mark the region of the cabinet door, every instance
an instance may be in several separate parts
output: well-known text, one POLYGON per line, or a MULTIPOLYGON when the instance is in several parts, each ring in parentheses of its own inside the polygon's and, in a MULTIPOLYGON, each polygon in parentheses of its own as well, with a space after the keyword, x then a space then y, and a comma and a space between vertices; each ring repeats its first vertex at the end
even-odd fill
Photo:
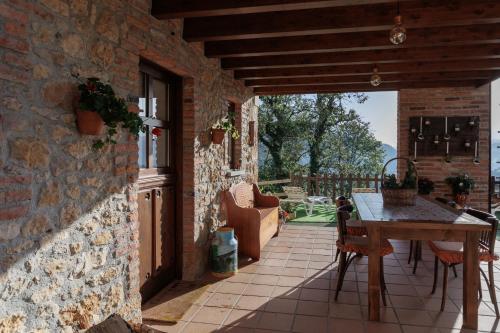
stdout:
POLYGON ((175 268, 175 234, 174 191, 174 187, 169 187, 155 188, 155 268, 156 272, 169 270, 175 268))
POLYGON ((152 208, 153 209, 151 190, 141 192, 138 194, 139 214, 139 227, 140 249, 140 284, 143 285, 152 276, 153 258, 152 244, 153 240, 153 232, 152 228, 153 224, 152 208))

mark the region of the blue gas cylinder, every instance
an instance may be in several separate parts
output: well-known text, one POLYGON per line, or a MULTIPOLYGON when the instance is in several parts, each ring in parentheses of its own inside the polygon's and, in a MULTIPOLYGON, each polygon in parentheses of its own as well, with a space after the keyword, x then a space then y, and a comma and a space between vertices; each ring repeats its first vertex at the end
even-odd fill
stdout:
POLYGON ((227 277, 236 274, 238 270, 238 243, 235 237, 233 228, 227 227, 220 227, 215 233, 215 237, 212 242, 211 247, 211 264, 212 272, 215 276, 222 277, 227 277))

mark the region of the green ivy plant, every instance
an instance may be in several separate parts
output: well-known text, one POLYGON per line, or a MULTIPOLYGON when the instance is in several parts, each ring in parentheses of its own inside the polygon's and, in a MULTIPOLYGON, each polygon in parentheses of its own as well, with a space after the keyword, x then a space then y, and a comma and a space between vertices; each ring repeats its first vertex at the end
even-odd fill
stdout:
POLYGON ((214 126, 215 129, 221 129, 229 133, 234 140, 238 139, 240 136, 239 132, 235 126, 234 127, 235 113, 233 112, 229 112, 227 117, 226 117, 214 126))
POLYGON ((114 137, 117 132, 117 128, 120 123, 123 128, 127 128, 129 132, 137 137, 139 133, 145 131, 145 127, 143 121, 138 114, 130 112, 124 99, 117 96, 111 86, 102 82, 97 78, 87 78, 86 81, 78 85, 78 89, 80 93, 79 108, 82 110, 95 112, 99 114, 107 127, 106 139, 102 140, 100 139, 93 143, 93 148, 96 150, 103 148, 107 144, 116 144, 114 137))
POLYGON ((402 182, 398 183, 397 179, 395 174, 383 175, 384 179, 383 184, 384 189, 417 189, 417 181, 414 168, 414 165, 408 162, 407 170, 404 177, 402 182))
POLYGON ((466 174, 462 174, 454 177, 448 177, 445 179, 446 183, 452 187, 452 190, 454 195, 465 194, 470 194, 470 191, 474 189, 475 183, 473 179, 471 178, 466 174))

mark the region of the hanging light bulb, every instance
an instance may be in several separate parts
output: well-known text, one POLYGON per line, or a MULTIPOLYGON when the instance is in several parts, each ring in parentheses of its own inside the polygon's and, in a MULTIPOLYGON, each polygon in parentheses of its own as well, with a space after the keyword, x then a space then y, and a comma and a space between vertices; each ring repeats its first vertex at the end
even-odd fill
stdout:
POLYGON ((397 3, 397 14, 394 19, 394 23, 395 23, 394 27, 391 29, 390 34, 390 40, 393 44, 397 45, 401 44, 405 41, 407 36, 406 33, 406 29, 403 27, 402 22, 402 16, 400 15, 400 11, 399 0, 397 3))
POLYGON ((376 65, 373 69, 373 73, 371 76, 370 80, 370 84, 375 87, 379 86, 382 82, 382 78, 381 77, 378 73, 378 69, 376 65))

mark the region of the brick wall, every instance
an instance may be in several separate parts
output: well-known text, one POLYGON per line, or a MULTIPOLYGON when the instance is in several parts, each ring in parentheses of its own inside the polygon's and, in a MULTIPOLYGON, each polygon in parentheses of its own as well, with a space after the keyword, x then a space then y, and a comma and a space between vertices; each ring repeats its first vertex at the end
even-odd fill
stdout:
MULTIPOLYGON (((205 58, 201 44, 188 44, 181 39, 182 20, 158 21, 149 15, 150 0, 105 1, 85 0, 5 0, 0 3, 0 193, 0 332, 29 332, 34 331, 69 332, 92 325, 117 312, 132 321, 140 321, 137 189, 137 145, 134 138, 120 130, 118 144, 97 152, 90 150, 94 138, 79 135, 76 129, 73 105, 77 82, 73 75, 94 76, 111 83, 121 97, 140 95, 139 61, 145 59, 181 76, 183 83, 182 145, 183 159, 182 217, 183 279, 196 279, 206 270, 210 231, 224 223, 220 200, 221 190, 246 178, 257 179, 257 148, 247 146, 248 121, 256 119, 256 99, 243 84, 232 79, 232 73, 221 70, 218 61, 205 58), (210 144, 209 130, 225 113, 227 99, 241 104, 242 145, 241 154, 244 176, 228 177, 224 146, 210 144)), ((133 112, 138 106, 129 105, 133 112)))
POLYGON ((490 162, 489 158, 490 116, 490 85, 485 85, 479 88, 467 87, 461 88, 400 90, 398 97, 398 156, 409 156, 408 140, 409 136, 409 117, 416 116, 480 116, 479 152, 481 164, 477 165, 473 164, 471 156, 463 157, 453 155, 452 164, 445 163, 443 157, 418 157, 418 171, 420 177, 427 177, 435 182, 436 190, 431 194, 433 197, 442 196, 452 199, 451 188, 443 181, 446 177, 464 173, 468 174, 476 181, 476 189, 470 194, 469 204, 476 208, 486 210, 488 206, 488 190, 490 162))

